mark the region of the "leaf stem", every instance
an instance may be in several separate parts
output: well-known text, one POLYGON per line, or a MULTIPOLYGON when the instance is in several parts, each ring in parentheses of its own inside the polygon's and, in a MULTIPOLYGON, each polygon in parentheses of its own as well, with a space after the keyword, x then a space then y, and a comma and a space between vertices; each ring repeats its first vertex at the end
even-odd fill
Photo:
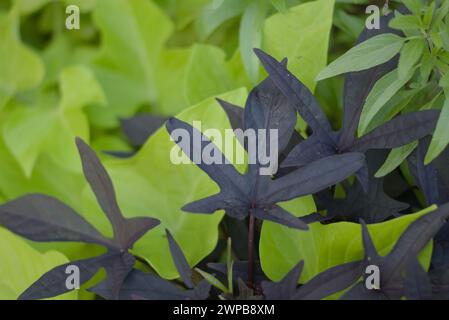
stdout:
POLYGON ((249 214, 248 241, 248 285, 250 288, 254 288, 254 235, 255 221, 255 217, 251 210, 249 214))

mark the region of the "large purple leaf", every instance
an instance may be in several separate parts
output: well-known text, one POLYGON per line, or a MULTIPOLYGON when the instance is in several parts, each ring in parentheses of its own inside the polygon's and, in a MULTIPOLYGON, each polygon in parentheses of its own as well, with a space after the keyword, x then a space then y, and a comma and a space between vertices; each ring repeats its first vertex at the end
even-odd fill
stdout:
POLYGON ((361 261, 357 261, 336 266, 328 269, 319 274, 303 285, 296 292, 291 298, 294 300, 315 300, 322 299, 347 288, 356 282, 360 278, 362 269, 361 268, 362 264, 361 261))
POLYGON ((334 185, 347 178, 361 168, 364 162, 364 155, 359 153, 350 153, 346 154, 330 156, 316 161, 310 164, 300 168, 289 174, 273 181, 265 191, 263 195, 264 200, 270 202, 277 202, 290 200, 297 197, 318 192, 330 186, 334 185))
POLYGON ((237 171, 234 167, 214 144, 198 130, 190 125, 182 121, 175 118, 171 118, 167 121, 166 126, 168 131, 174 140, 196 165, 200 168, 223 189, 236 193, 246 193, 246 187, 244 179, 237 171), (215 158, 220 163, 212 162, 211 164, 207 164, 202 160, 203 151, 206 146, 210 147, 215 158), (188 134, 185 136, 176 136, 177 132, 182 132, 188 134), (183 141, 184 138, 188 139, 190 141, 183 141), (193 142, 197 139, 198 143, 193 142))
POLYGON ((308 88, 296 78, 293 74, 288 71, 284 65, 269 55, 258 49, 253 50, 259 58, 266 71, 269 73, 271 79, 287 98, 290 104, 295 107, 304 120, 308 123, 314 132, 319 135, 325 140, 333 141, 334 140, 331 134, 331 127, 322 109, 308 88))
POLYGON ((110 247, 112 244, 110 240, 104 237, 90 224, 81 216, 68 206, 56 199, 45 195, 34 194, 24 196, 0 206, 0 224, 6 227, 10 230, 22 236, 34 241, 58 241, 63 242, 68 241, 92 243, 110 247))
POLYGON ((90 280, 98 271, 102 266, 105 256, 99 257, 76 261, 70 262, 54 268, 43 275, 34 283, 20 295, 19 299, 24 300, 32 300, 49 298, 51 297, 60 295, 70 291, 67 287, 66 282, 69 275, 66 272, 68 266, 75 266, 79 268, 80 286, 90 280))
POLYGON ((399 147, 420 139, 434 131, 440 112, 437 110, 425 110, 401 115, 389 121, 373 130, 359 139, 356 139, 354 144, 347 150, 363 152, 372 149, 389 149, 399 147))
POLYGON ((168 239, 171 255, 177 269, 180 275, 187 287, 192 288, 194 287, 192 280, 192 271, 181 249, 176 241, 168 230, 166 230, 166 234, 168 239))
POLYGON ((122 244, 126 241, 125 219, 122 214, 117 202, 114 188, 111 179, 95 153, 84 141, 77 137, 76 142, 80 155, 84 173, 86 179, 90 185, 92 190, 96 196, 97 200, 104 212, 107 216, 113 228, 115 240, 122 244))
POLYGON ((287 300, 291 299, 294 295, 296 290, 298 281, 303 269, 304 263, 303 259, 287 273, 287 275, 278 282, 271 282, 265 281, 261 283, 262 287, 265 298, 269 300, 287 300))
POLYGON ((325 143, 321 142, 318 136, 313 135, 306 140, 301 142, 293 148, 286 158, 281 164, 282 167, 303 166, 308 164, 316 160, 330 156, 336 154, 336 151, 334 147, 325 143))
POLYGON ((111 254, 108 255, 103 262, 103 266, 106 270, 107 276, 102 282, 88 290, 91 291, 104 298, 108 300, 115 300, 119 299, 119 294, 122 287, 124 281, 129 274, 132 270, 135 264, 135 259, 130 253, 126 252, 125 253, 111 254))

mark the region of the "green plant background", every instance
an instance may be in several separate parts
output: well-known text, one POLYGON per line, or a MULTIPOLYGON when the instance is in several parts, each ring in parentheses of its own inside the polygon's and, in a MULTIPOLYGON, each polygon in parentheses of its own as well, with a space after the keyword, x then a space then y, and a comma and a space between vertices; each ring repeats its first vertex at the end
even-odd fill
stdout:
MULTIPOLYGON (((120 128, 120 120, 142 113, 169 116, 174 115, 186 121, 201 120, 203 128, 225 129, 231 127, 226 116, 213 98, 218 97, 243 107, 248 91, 265 75, 250 48, 260 47, 278 59, 289 57, 289 69, 315 93, 337 127, 341 118, 341 77, 316 83, 315 78, 327 63, 351 47, 364 25, 364 7, 369 1, 345 1, 323 0, 312 1, 222 0, 1 0, 0 5, 0 201, 4 202, 25 194, 38 192, 54 196, 71 206, 107 235, 112 233, 83 177, 74 141, 74 136, 80 136, 92 145, 100 155, 113 180, 125 216, 151 216, 161 220, 161 226, 142 238, 133 249, 133 253, 146 261, 162 278, 175 279, 178 275, 170 256, 163 228, 169 229, 182 248, 192 267, 212 252, 217 243, 222 212, 208 216, 191 215, 181 211, 182 205, 214 193, 219 188, 195 165, 175 166, 168 159, 173 144, 164 128, 155 133, 131 159, 116 159, 102 151, 128 151, 133 150, 120 128), (74 3, 81 8, 81 30, 65 29, 65 7, 74 3)), ((326 226, 314 225, 309 232, 291 230, 269 223, 264 223, 260 244, 261 263, 264 271, 271 279, 278 280, 300 259, 305 259, 304 281, 328 267, 361 258, 360 225, 343 222, 326 226)), ((0 227, 0 298, 14 299, 44 272, 70 259, 91 256, 98 248, 88 245, 60 243, 40 244, 28 242, 0 227)), ((407 225, 422 213, 372 226, 371 232, 380 252, 387 252, 407 225)), ((300 217, 315 210, 312 198, 306 197, 284 204, 300 217)), ((431 246, 422 255, 422 263, 428 264, 431 246)), ((81 291, 79 297, 85 299, 93 297, 81 291)), ((77 298, 76 292, 59 298, 77 298)))

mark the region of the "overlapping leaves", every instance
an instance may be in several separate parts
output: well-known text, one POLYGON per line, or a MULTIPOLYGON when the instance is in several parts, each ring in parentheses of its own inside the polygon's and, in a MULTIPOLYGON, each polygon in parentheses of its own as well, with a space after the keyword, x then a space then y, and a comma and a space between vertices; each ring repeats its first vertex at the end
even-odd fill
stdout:
MULTIPOLYGON (((440 112, 436 110, 428 110, 403 114, 379 126, 363 136, 356 138, 355 134, 365 100, 376 81, 395 67, 395 59, 388 61, 383 64, 364 71, 350 73, 346 76, 344 98, 344 116, 342 128, 338 132, 333 131, 323 111, 309 90, 280 63, 260 50, 255 50, 273 81, 279 89, 285 96, 290 104, 294 106, 313 131, 312 135, 306 140, 295 147, 290 153, 282 166, 303 166, 314 160, 336 154, 343 154, 347 152, 365 152, 370 149, 388 149, 402 146, 421 138, 433 132, 440 112)), ((386 17, 382 21, 382 28, 378 30, 365 30, 360 37, 359 42, 389 31, 387 24, 390 18, 386 17)), ((366 166, 356 174, 364 190, 368 191, 368 171, 366 166)))
MULTIPOLYGON (((139 238, 149 230, 159 224, 159 220, 143 217, 127 219, 123 217, 117 202, 113 186, 108 174, 93 151, 79 138, 77 144, 83 165, 83 171, 100 205, 113 227, 114 237, 110 239, 103 236, 96 229, 69 207, 54 198, 38 194, 28 195, 3 205, 0 209, 0 223, 16 233, 31 240, 44 242, 65 241, 85 242, 100 245, 108 249, 105 254, 92 258, 71 262, 53 269, 45 274, 21 295, 21 299, 36 299, 49 297, 61 294, 68 291, 65 280, 67 276, 66 271, 67 266, 74 265, 79 268, 81 277, 80 281, 81 285, 91 279, 102 267, 106 269, 107 277, 102 283, 102 296, 106 298, 114 298, 118 297, 123 282, 134 267, 135 259, 128 251, 139 238)), ((96 291, 95 287, 91 290, 96 291)))
POLYGON ((263 175, 260 171, 263 167, 257 153, 260 147, 267 155, 270 151, 269 136, 270 129, 278 130, 279 146, 278 150, 282 152, 293 133, 296 116, 294 110, 281 93, 274 85, 270 77, 264 81, 251 92, 247 100, 243 122, 245 130, 256 130, 256 138, 260 128, 265 130, 265 137, 254 139, 255 144, 253 148, 249 148, 248 157, 255 161, 248 165, 247 173, 242 175, 235 169, 216 146, 208 139, 187 123, 173 118, 167 121, 167 129, 175 140, 189 157, 219 185, 220 193, 184 206, 185 211, 210 214, 220 209, 224 209, 228 215, 242 220, 250 214, 262 220, 270 220, 293 228, 307 229, 307 225, 276 204, 280 202, 290 200, 297 197, 317 192, 343 180, 356 171, 363 165, 363 155, 356 153, 349 153, 345 155, 337 155, 321 159, 279 178, 272 180, 270 175, 263 175), (216 161, 210 165, 197 160, 198 155, 202 155, 207 149, 216 161), (181 137, 176 134, 175 129, 181 129, 188 134, 181 137), (194 142, 194 136, 201 136, 201 143, 194 142))

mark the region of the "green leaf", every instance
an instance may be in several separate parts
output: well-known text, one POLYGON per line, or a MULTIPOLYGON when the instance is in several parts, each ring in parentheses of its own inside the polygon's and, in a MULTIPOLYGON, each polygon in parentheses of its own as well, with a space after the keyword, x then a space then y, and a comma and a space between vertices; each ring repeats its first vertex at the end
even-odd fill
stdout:
MULTIPOLYGON (((181 207, 188 203, 208 196, 218 192, 219 188, 206 174, 193 164, 183 165, 175 165, 170 160, 170 153, 175 144, 170 139, 165 127, 157 131, 134 157, 129 159, 107 160, 104 164, 112 178, 120 206, 126 217, 139 216, 150 216, 161 220, 161 226, 148 233, 136 243, 133 249, 134 254, 143 258, 164 278, 173 279, 179 276, 170 256, 164 228, 168 229, 178 241, 190 265, 195 265, 209 254, 215 248, 218 238, 218 226, 224 213, 220 212, 210 215, 202 215, 190 214, 182 211, 181 207)), ((186 110, 176 117, 189 123, 193 121, 201 121, 202 129, 212 128, 223 130, 230 127, 227 116, 213 97, 206 100, 197 105, 186 110)), ((95 226, 105 234, 110 234, 111 230, 107 219, 100 213, 100 209, 89 189, 86 189, 83 206, 79 211, 95 226)), ((224 100, 237 105, 243 105, 247 94, 245 89, 241 89, 219 96, 224 100)), ((237 149, 242 147, 237 143, 237 149)))
POLYGON ((215 9, 217 9, 223 4, 224 0, 213 0, 213 3, 212 4, 215 9))
POLYGON ((435 9, 435 1, 433 1, 426 7, 425 8, 425 12, 423 18, 423 24, 425 29, 427 29, 430 27, 434 13, 435 9))
POLYGON ((399 78, 400 80, 404 80, 408 77, 410 69, 412 69, 419 60, 420 59, 425 48, 425 44, 424 39, 415 39, 410 41, 405 44, 401 51, 398 68, 399 78))
POLYGON ((200 37, 201 40, 206 40, 221 24, 230 19, 240 15, 245 11, 246 7, 250 4, 252 0, 225 0, 227 1, 222 1, 221 5, 217 7, 216 3, 212 3, 204 8, 197 21, 196 22, 195 28, 200 37))
POLYGON ((420 14, 422 9, 423 9, 423 4, 422 0, 402 0, 403 4, 411 11, 414 13, 419 14, 420 14))
POLYGON ((188 105, 193 105, 209 97, 230 91, 232 89, 236 89, 232 80, 230 74, 225 66, 225 53, 217 47, 197 44, 192 47, 191 52, 185 73, 185 78, 184 82, 185 86, 185 95, 187 98, 188 105))
POLYGON ((343 31, 345 32, 355 40, 360 34, 363 30, 365 26, 364 19, 347 13, 344 10, 340 9, 336 10, 334 18, 334 24, 343 31))
POLYGON ((200 268, 195 268, 195 272, 196 271, 208 282, 215 287, 220 290, 224 293, 229 293, 229 290, 225 285, 212 275, 206 272, 199 269, 200 268))
POLYGON ((61 100, 61 108, 80 108, 90 104, 98 104, 103 105, 106 103, 103 91, 90 69, 82 66, 74 66, 65 68, 61 74, 60 84, 62 97, 61 100))
POLYGON ((424 52, 420 69, 420 72, 421 76, 426 83, 435 65, 435 57, 431 55, 431 54, 428 50, 424 50, 424 52))
POLYGON ((444 19, 449 13, 449 2, 446 1, 445 0, 437 10, 435 14, 435 17, 433 23, 435 26, 439 26, 444 19))
POLYGON ((376 172, 375 177, 380 178, 385 176, 390 173, 398 167, 399 167, 404 160, 414 151, 419 142, 415 141, 407 145, 391 150, 385 162, 380 169, 376 172))
MULTIPOLYGON (((68 262, 67 258, 59 252, 51 251, 45 253, 41 253, 35 250, 23 240, 6 229, 0 228, 0 300, 16 300, 22 292, 37 280, 45 273, 55 267, 64 264, 68 262)), ((73 291, 52 299, 77 299, 77 291, 73 291)))
POLYGON ((10 114, 3 128, 3 136, 9 149, 20 164, 23 171, 27 177, 30 177, 35 163, 43 148, 47 139, 55 124, 57 115, 55 113, 53 108, 49 107, 40 108, 18 107, 10 114))
POLYGON ((448 127, 449 121, 449 88, 445 88, 445 99, 444 103, 435 131, 433 135, 432 140, 425 158, 425 163, 426 165, 433 161, 447 146, 449 143, 449 125, 448 127))
POLYGON ((0 13, 0 104, 1 109, 11 97, 17 93, 36 87, 40 83, 43 78, 44 72, 43 64, 40 58, 20 41, 19 28, 19 22, 16 11, 14 9, 7 15, 0 13))
POLYGON ((402 79, 399 78, 398 69, 396 69, 382 77, 380 80, 378 80, 368 96, 365 103, 361 114, 358 132, 359 136, 365 134, 371 122, 375 116, 385 105, 412 77, 416 68, 408 69, 408 74, 402 79))
POLYGON ((26 15, 31 14, 39 10, 47 4, 51 2, 53 0, 14 0, 14 3, 16 7, 21 15, 26 15))
POLYGON ((449 72, 447 73, 440 79, 439 86, 445 89, 449 89, 449 72))
MULTIPOLYGON (((304 269, 300 279, 300 283, 305 283, 320 272, 337 265, 362 259, 364 254, 362 245, 360 225, 355 223, 341 222, 324 225, 318 222, 309 225, 310 231, 298 231, 268 222, 263 223, 260 246, 260 257, 263 270, 268 277, 274 281, 279 281, 299 260, 304 260, 304 269)), ((419 217, 435 209, 434 206, 417 213, 408 215, 381 223, 368 225, 368 228, 378 251, 381 255, 385 255, 391 250, 395 243, 407 226, 419 217)), ((428 268, 432 251, 432 244, 430 243, 420 254, 421 261, 428 268)), ((297 212, 302 209, 298 206, 297 212)))
POLYGON ((239 33, 239 45, 243 63, 251 81, 255 84, 259 78, 259 61, 253 51, 253 48, 260 48, 262 40, 262 32, 264 24, 265 16, 267 12, 267 3, 264 1, 253 1, 245 10, 241 21, 239 33))
POLYGON ((406 39, 393 34, 383 34, 371 38, 354 47, 329 65, 323 70, 319 74, 316 79, 317 81, 322 80, 344 73, 364 70, 381 64, 388 61, 399 53, 406 39))
POLYGON ((97 125, 104 127, 113 127, 118 125, 118 118, 131 116, 143 104, 151 104, 155 102, 158 96, 156 84, 155 67, 158 63, 162 48, 173 30, 172 22, 152 1, 140 0, 127 1, 123 0, 111 0, 107 1, 99 1, 93 12, 94 20, 100 31, 102 39, 101 49, 102 54, 96 61, 94 67, 95 74, 104 90, 108 103, 108 113, 102 110, 90 111, 91 120, 97 125))
POLYGON ((104 103, 104 97, 101 89, 89 69, 79 66, 65 68, 61 73, 60 82, 61 100, 58 106, 52 95, 42 95, 36 97, 36 105, 31 106, 18 104, 11 105, 12 110, 8 115, 2 129, 5 142, 11 152, 20 165, 26 177, 30 179, 35 164, 43 153, 47 153, 51 157, 63 164, 65 168, 77 172, 80 164, 76 147, 73 142, 76 136, 88 139, 89 135, 89 128, 87 119, 81 108, 89 104, 104 103))
POLYGON ((263 44, 262 49, 279 60, 285 57, 289 59, 288 66, 289 70, 296 76, 312 91, 314 91, 316 84, 314 79, 318 73, 327 63, 327 55, 330 31, 332 26, 334 0, 320 0, 302 4, 291 8, 285 14, 279 13, 272 16, 265 21, 263 44))
POLYGON ((396 12, 396 14, 394 18, 389 22, 389 26, 394 29, 403 30, 403 31, 410 30, 420 29, 422 27, 420 19, 416 16, 412 15, 403 15, 398 12, 396 12))
POLYGON ((282 13, 286 13, 288 9, 286 0, 270 0, 271 3, 274 8, 278 11, 282 13))

